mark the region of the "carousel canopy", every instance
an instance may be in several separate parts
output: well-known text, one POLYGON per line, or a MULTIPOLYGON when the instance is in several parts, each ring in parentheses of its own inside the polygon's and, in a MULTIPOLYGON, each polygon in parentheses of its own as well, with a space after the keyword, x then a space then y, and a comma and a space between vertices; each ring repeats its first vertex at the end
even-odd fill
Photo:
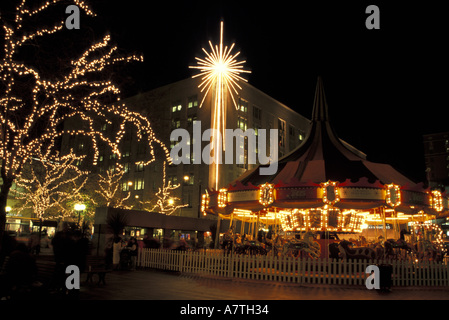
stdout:
POLYGON ((352 147, 338 138, 329 120, 328 107, 321 78, 318 78, 314 102, 311 127, 305 142, 289 154, 280 159, 278 163, 278 172, 273 176, 259 175, 259 168, 250 171, 236 179, 245 185, 249 183, 256 186, 267 182, 273 184, 294 182, 305 183, 309 182, 320 183, 326 181, 337 181, 342 182, 346 181, 357 182, 361 179, 373 184, 378 181, 382 184, 389 184, 393 183, 402 186, 417 187, 415 183, 389 165, 367 161, 365 154, 352 147))
POLYGON ((321 231, 331 223, 327 221, 331 212, 335 210, 337 224, 342 226, 344 218, 349 221, 351 216, 360 216, 363 212, 387 209, 408 214, 440 214, 448 210, 449 205, 448 198, 439 192, 424 189, 422 183, 417 184, 389 165, 368 161, 365 154, 338 138, 329 120, 328 107, 321 78, 319 78, 317 83, 310 129, 305 141, 296 149, 279 160, 277 173, 270 175, 259 175, 261 165, 246 172, 227 187, 219 190, 210 190, 203 198, 202 208, 205 213, 228 215, 237 210, 243 210, 261 215, 276 212, 294 213, 311 221, 309 216, 314 212, 322 217, 321 231))

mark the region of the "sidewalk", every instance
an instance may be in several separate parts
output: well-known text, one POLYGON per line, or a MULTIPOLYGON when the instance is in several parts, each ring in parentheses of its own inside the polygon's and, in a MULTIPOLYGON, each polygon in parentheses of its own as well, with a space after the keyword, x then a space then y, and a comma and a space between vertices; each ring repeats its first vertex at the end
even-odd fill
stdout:
MULTIPOLYGON (((369 290, 364 287, 338 286, 332 285, 302 285, 263 281, 232 279, 226 279, 215 277, 206 277, 190 274, 183 274, 146 269, 131 271, 115 271, 106 275, 106 285, 88 284, 82 283, 80 294, 80 300, 449 300, 449 288, 429 287, 393 287, 391 293, 380 293, 376 290, 369 290)), ((81 280, 85 282, 85 274, 81 280)))

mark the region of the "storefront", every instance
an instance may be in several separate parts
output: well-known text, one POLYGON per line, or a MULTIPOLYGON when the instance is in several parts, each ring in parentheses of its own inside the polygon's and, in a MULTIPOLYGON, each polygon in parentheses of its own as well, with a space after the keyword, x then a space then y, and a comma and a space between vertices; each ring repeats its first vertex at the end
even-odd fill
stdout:
POLYGON ((212 235, 211 231, 216 224, 216 220, 194 218, 175 216, 170 216, 154 212, 118 209, 114 208, 101 207, 96 209, 94 224, 94 230, 92 242, 98 254, 103 254, 106 243, 113 237, 113 233, 108 225, 108 218, 116 215, 120 215, 125 223, 123 230, 119 235, 125 240, 134 237, 138 240, 140 247, 143 247, 143 241, 145 237, 151 237, 158 241, 163 247, 173 247, 178 245, 180 241, 184 241, 190 246, 207 246, 212 240, 212 235))

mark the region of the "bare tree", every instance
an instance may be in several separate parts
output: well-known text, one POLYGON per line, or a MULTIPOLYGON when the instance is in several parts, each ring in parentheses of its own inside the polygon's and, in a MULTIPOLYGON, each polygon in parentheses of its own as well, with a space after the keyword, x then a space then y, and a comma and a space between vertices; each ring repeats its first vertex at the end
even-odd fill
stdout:
MULTIPOLYGON (((0 191, 0 239, 5 228, 6 216, 5 210, 7 198, 13 183, 20 174, 26 162, 33 156, 43 155, 40 161, 54 160, 55 151, 59 149, 59 143, 64 135, 85 137, 93 149, 91 162, 95 165, 99 156, 99 146, 108 148, 120 159, 119 145, 123 139, 125 128, 130 126, 136 128, 138 141, 144 141, 152 156, 145 160, 144 165, 154 161, 154 149, 161 146, 169 159, 169 151, 155 136, 149 120, 138 113, 130 111, 125 104, 120 103, 120 90, 109 78, 108 70, 118 63, 143 60, 141 56, 133 55, 124 56, 119 53, 117 47, 111 45, 111 39, 108 34, 100 41, 94 43, 73 60, 68 63, 54 63, 50 72, 42 65, 53 62, 31 59, 28 63, 26 52, 44 43, 59 44, 54 38, 56 34, 64 31, 64 17, 49 27, 48 18, 54 16, 44 13, 53 7, 62 4, 60 0, 47 1, 37 7, 35 1, 18 1, 13 18, 9 19, 2 13, 1 18, 2 28, 0 32, 3 37, 0 41, 3 51, 0 55, 0 143, 1 173, 2 183, 0 191), (118 129, 113 132, 106 132, 101 129, 104 124, 113 124, 118 129), (68 121, 79 125, 74 129, 67 129, 63 124, 68 121), (27 20, 32 22, 24 27, 27 20)), ((81 12, 89 16, 95 15, 85 1, 73 0, 72 2, 80 8, 81 12)))
POLYGON ((145 202, 141 202, 142 205, 151 211, 161 212, 162 214, 171 215, 179 209, 183 208, 188 206, 190 204, 179 204, 180 199, 174 195, 174 191, 180 187, 180 184, 175 184, 173 185, 171 181, 166 179, 166 163, 164 160, 163 167, 163 172, 162 187, 160 187, 155 195, 154 199, 145 202))
POLYGON ((78 162, 83 160, 84 156, 76 156, 71 153, 61 157, 55 156, 55 160, 51 160, 46 157, 48 160, 42 161, 38 158, 29 158, 21 175, 17 178, 16 183, 18 188, 14 190, 15 199, 19 200, 21 204, 17 209, 18 213, 27 209, 32 209, 38 219, 43 220, 50 218, 63 218, 71 214, 71 210, 65 207, 67 203, 76 196, 84 186, 88 178, 86 171, 82 171, 77 167, 78 162))
POLYGON ((131 209, 133 206, 125 204, 129 198, 131 194, 129 190, 129 186, 128 182, 123 181, 123 176, 125 172, 123 166, 117 163, 113 170, 106 170, 106 173, 98 175, 98 184, 99 190, 95 190, 101 200, 100 199, 99 203, 109 207, 124 209, 131 209), (125 189, 123 184, 125 184, 125 189), (125 192, 125 195, 122 193, 125 192))

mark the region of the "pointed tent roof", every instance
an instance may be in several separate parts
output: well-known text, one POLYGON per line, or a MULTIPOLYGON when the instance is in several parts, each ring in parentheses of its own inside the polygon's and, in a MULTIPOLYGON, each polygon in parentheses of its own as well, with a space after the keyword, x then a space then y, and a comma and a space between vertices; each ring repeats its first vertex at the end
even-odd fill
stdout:
POLYGON ((277 173, 271 176, 259 174, 259 167, 248 171, 230 185, 234 185, 238 181, 244 185, 251 184, 255 186, 268 182, 276 184, 281 183, 286 184, 319 183, 331 180, 343 183, 358 185, 357 182, 366 186, 382 183, 386 184, 393 183, 403 186, 415 187, 415 183, 389 165, 367 161, 364 154, 353 148, 339 139, 330 123, 327 103, 321 76, 317 82, 310 130, 304 142, 297 148, 279 160, 277 173))

